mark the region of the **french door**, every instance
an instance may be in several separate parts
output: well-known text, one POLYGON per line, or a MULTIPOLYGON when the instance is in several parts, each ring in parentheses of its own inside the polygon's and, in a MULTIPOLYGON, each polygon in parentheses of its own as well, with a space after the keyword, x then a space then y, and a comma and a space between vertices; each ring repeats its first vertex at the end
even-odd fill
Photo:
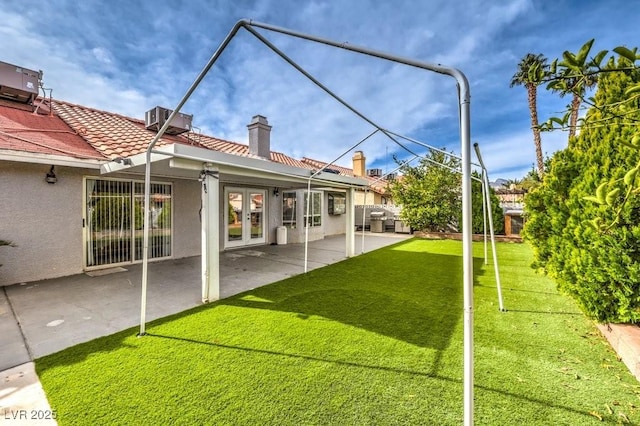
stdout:
POLYGON ((266 240, 265 235, 266 190, 247 188, 225 188, 224 222, 225 226, 225 248, 245 246, 245 245, 264 244, 266 240))

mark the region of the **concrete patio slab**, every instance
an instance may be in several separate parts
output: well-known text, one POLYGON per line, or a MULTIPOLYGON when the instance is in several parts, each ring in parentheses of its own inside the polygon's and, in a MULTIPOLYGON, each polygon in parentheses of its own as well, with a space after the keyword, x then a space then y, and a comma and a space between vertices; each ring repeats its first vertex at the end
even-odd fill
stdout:
POLYGON ((0 334, 2 342, 0 346, 0 370, 29 362, 31 358, 28 352, 18 323, 8 299, 4 287, 0 292, 0 334))
MULTIPOLYGON (((109 274, 84 274, 5 287, 3 291, 9 300, 0 299, 0 315, 6 315, 2 326, 7 328, 6 352, 0 359, 0 371, 30 361, 29 350, 34 359, 53 353, 74 345, 139 325, 142 264, 135 264, 109 274), (2 309, 10 303, 22 330, 17 326, 10 309, 2 309)), ((304 272, 304 244, 257 246, 227 251, 220 253, 221 297, 224 298, 304 272)), ((201 304, 200 256, 150 263, 148 269, 147 310, 146 317, 149 321, 183 311, 201 304)), ((345 259, 344 235, 311 242, 308 248, 308 269, 310 270, 337 262, 345 259)), ((367 252, 409 238, 406 234, 367 234, 364 240, 364 251, 367 252)), ((361 239, 356 239, 356 252, 361 252, 361 239)))
POLYGON ((0 377, 1 382, 0 391, 0 419, 3 424, 13 426, 56 425, 56 413, 50 407, 35 370, 33 361, 3 371, 0 377))
MULTIPOLYGON (((141 265, 137 264, 106 274, 86 274, 4 287, 0 293, 0 331, 2 338, 0 355, 0 416, 16 416, 8 420, 11 425, 34 424, 57 425, 54 419, 25 420, 20 417, 33 412, 47 414, 52 413, 34 367, 33 359, 56 352, 74 345, 139 325, 140 313, 141 265)), ((304 244, 290 244, 278 246, 260 246, 223 252, 220 256, 221 297, 224 298, 304 272, 304 244)), ((184 311, 201 304, 200 257, 180 259, 150 263, 147 306, 147 321, 184 311)), ((310 243, 308 249, 308 270, 328 265, 345 259, 344 235, 310 243)), ((364 240, 357 238, 356 253, 368 252, 410 238, 404 234, 368 234, 364 240)))

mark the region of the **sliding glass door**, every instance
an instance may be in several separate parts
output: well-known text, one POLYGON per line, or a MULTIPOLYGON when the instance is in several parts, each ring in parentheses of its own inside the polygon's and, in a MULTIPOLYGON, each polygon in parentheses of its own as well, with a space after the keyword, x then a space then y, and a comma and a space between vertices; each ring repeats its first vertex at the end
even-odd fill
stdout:
MULTIPOLYGON (((84 238, 85 242, 85 268, 102 267, 130 263, 141 260, 143 247, 144 183, 138 181, 106 179, 85 178, 84 238)), ((151 188, 149 258, 153 259, 170 257, 172 253, 172 185, 162 183, 152 183, 151 188)))

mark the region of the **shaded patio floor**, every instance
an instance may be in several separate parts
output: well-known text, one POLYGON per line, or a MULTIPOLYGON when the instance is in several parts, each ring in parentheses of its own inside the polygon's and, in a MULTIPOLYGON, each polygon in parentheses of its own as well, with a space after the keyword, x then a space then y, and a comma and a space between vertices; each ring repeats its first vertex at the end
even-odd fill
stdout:
MULTIPOLYGON (((78 275, 5 287, 0 292, 0 333, 3 337, 3 343, 0 347, 0 371, 64 349, 73 345, 139 325, 142 264, 124 266, 127 270, 99 276, 78 275)), ((304 244, 258 246, 222 252, 220 256, 221 286, 221 297, 224 298, 304 272, 304 244)), ((194 257, 149 263, 148 274, 147 321, 178 313, 201 304, 200 257, 194 257)), ((310 243, 308 251, 308 266, 310 270, 346 259, 344 236, 334 236, 310 243)), ((366 233, 364 241, 364 253, 407 239, 411 235, 390 233, 378 234, 366 233)), ((359 233, 356 237, 356 253, 362 252, 362 238, 359 233)))

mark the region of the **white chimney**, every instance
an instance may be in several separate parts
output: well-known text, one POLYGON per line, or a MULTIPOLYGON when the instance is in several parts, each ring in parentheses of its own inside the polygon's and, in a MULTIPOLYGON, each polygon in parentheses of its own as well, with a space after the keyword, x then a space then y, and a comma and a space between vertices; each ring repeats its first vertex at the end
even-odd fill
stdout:
POLYGON ((249 131, 249 153, 270 160, 270 133, 272 126, 269 125, 265 116, 257 115, 252 118, 251 123, 247 127, 249 131))

